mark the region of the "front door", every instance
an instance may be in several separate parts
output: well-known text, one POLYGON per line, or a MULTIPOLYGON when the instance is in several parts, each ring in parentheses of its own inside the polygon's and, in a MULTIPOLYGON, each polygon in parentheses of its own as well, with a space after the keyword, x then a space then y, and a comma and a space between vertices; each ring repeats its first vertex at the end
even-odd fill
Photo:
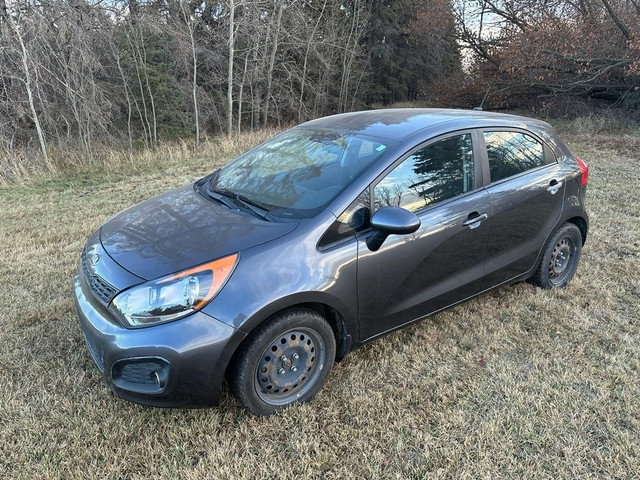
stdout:
POLYGON ((482 289, 484 272, 483 259, 490 232, 491 206, 488 194, 482 187, 478 166, 474 161, 472 133, 455 134, 432 142, 414 151, 386 174, 373 188, 374 210, 387 206, 399 206, 414 212, 420 218, 421 226, 415 233, 408 235, 390 235, 378 251, 373 252, 367 249, 365 232, 358 239, 358 296, 361 332, 361 339, 365 340, 398 327, 478 293, 482 289))

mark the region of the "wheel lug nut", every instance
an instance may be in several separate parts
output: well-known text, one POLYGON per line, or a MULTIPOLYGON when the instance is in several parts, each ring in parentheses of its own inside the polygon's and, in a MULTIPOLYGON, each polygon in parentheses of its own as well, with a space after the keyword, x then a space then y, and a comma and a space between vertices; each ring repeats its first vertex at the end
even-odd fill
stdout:
POLYGON ((291 371, 296 372, 297 372, 297 368, 296 366, 292 366, 291 369, 291 371))
POLYGON ((298 359, 299 357, 298 353, 293 353, 292 357, 295 359, 298 359))
POLYGON ((279 369, 278 373, 281 374, 281 375, 286 373, 285 369, 284 368, 280 368, 282 369, 279 369))
POLYGON ((282 355, 281 360, 283 362, 285 362, 289 359, 284 355, 282 355))

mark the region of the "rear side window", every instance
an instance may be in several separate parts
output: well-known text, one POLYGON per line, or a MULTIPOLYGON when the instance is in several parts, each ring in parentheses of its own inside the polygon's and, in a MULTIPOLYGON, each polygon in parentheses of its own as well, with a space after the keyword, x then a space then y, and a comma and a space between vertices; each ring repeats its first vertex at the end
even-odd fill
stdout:
POLYGON ((495 182, 540 166, 545 165, 544 149, 542 144, 531 136, 520 132, 500 131, 483 132, 487 150, 490 172, 491 182, 495 182))
POLYGON ((474 189, 474 164, 471 134, 463 134, 441 140, 431 144, 419 150, 407 158, 375 186, 374 191, 376 210, 386 206, 399 206, 414 212, 431 205, 451 198, 474 189))

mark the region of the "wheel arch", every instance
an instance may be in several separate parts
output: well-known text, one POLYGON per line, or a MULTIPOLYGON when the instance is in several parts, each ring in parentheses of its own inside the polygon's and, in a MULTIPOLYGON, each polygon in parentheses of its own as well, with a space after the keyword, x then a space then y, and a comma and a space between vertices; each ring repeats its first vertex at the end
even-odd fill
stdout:
POLYGON ((320 302, 304 302, 288 308, 308 308, 317 312, 327 321, 333 330, 336 342, 336 361, 341 361, 351 348, 351 334, 343 316, 337 309, 330 305, 320 302))
POLYGON ((579 216, 575 216, 570 218, 565 221, 571 223, 577 226, 580 231, 582 239, 582 244, 584 247, 587 237, 588 229, 588 225, 587 221, 583 218, 579 216))
POLYGON ((243 336, 237 344, 225 368, 225 377, 234 358, 241 350, 257 327, 274 316, 285 311, 297 308, 307 308, 320 314, 329 324, 333 332, 336 343, 336 362, 341 361, 352 348, 352 336, 353 326, 349 328, 349 318, 343 315, 343 310, 333 302, 329 301, 326 297, 316 298, 311 298, 307 295, 295 296, 281 299, 261 309, 245 321, 237 332, 243 336))

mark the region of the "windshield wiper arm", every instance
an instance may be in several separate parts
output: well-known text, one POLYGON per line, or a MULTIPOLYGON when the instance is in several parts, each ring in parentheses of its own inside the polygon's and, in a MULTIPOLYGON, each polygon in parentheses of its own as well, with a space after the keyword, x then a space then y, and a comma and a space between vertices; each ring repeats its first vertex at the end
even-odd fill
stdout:
POLYGON ((216 190, 208 189, 208 195, 213 199, 233 210, 237 210, 237 204, 228 198, 233 198, 233 195, 230 195, 229 192, 222 190, 216 190))
POLYGON ((245 196, 245 195, 240 194, 236 194, 236 198, 242 202, 246 204, 248 204, 258 208, 264 212, 269 212, 270 210, 266 205, 262 203, 245 196))
POLYGON ((262 204, 245 196, 241 194, 236 194, 235 198, 248 208, 265 220, 270 221, 269 214, 269 209, 262 204))
POLYGON ((228 206, 231 209, 237 209, 237 201, 244 207, 265 220, 270 221, 268 208, 261 204, 241 194, 236 194, 236 193, 226 189, 210 189, 209 192, 213 198, 228 206))

